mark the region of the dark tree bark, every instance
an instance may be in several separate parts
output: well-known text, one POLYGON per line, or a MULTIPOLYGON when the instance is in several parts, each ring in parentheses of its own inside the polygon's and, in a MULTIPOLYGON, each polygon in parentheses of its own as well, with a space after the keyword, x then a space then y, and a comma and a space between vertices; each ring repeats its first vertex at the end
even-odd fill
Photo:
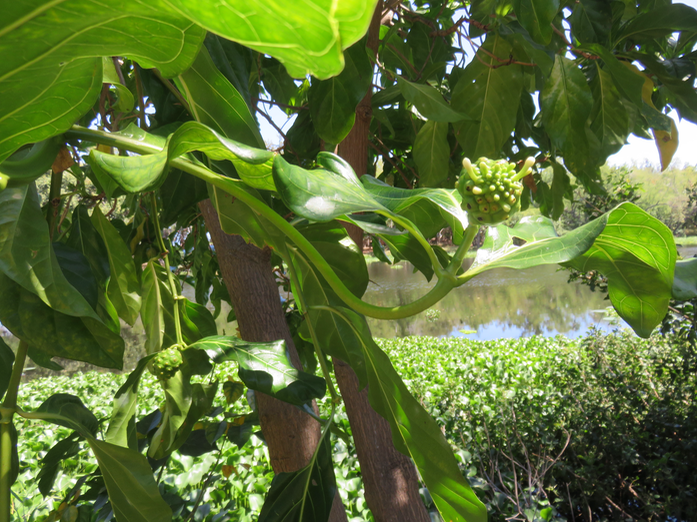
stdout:
MULTIPOLYGON (((367 387, 360 391, 357 377, 351 366, 340 360, 334 359, 335 374, 346 408, 361 468, 366 501, 377 522, 429 522, 430 518, 419 494, 417 472, 410 458, 395 449, 389 424, 369 404, 367 387)), ((367 172, 370 123, 372 116, 370 89, 356 109, 356 120, 351 132, 339 146, 339 153, 352 167, 359 177, 367 172)), ((367 47, 377 51, 380 21, 382 13, 382 2, 378 2, 368 35, 367 47)), ((363 231, 354 225, 347 225, 347 232, 362 250, 363 231)))
MULTIPOLYGON (((230 295, 237 319, 241 339, 249 341, 272 341, 284 338, 292 364, 302 370, 302 365, 283 314, 277 285, 274 279, 270 262, 271 249, 260 249, 247 243, 239 236, 227 235, 220 227, 218 216, 209 199, 199 204, 215 247, 222 276, 230 295)), ((320 439, 320 427, 318 422, 291 405, 277 400, 265 394, 256 392, 256 400, 261 427, 269 449, 271 464, 275 473, 295 471, 307 465, 320 439)), ((345 522, 347 517, 338 491, 334 498, 330 522, 345 522)))

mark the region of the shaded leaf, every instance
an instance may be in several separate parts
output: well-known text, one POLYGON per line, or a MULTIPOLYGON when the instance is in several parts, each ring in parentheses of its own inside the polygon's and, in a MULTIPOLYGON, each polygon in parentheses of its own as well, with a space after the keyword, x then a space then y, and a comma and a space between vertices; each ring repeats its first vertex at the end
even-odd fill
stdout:
POLYGON ((571 31, 575 38, 582 42, 596 43, 605 42, 612 26, 612 10, 609 2, 602 0, 579 0, 575 5, 569 20, 571 24, 571 31))
POLYGON ((550 43, 553 34, 552 23, 559 9, 559 0, 516 0, 514 3, 514 8, 519 22, 528 32, 534 41, 545 45, 550 43))
POLYGON ((679 300, 688 300, 697 297, 697 258, 689 258, 691 259, 678 260, 675 265, 674 279, 672 289, 672 298, 679 300))
POLYGON ((450 147, 447 139, 448 131, 448 124, 431 121, 427 121, 418 132, 413 147, 413 156, 419 172, 419 187, 435 187, 441 185, 448 177, 450 157, 450 147))
POLYGON ((40 470, 36 477, 38 481, 38 488, 41 494, 45 497, 50 494, 62 461, 68 458, 75 456, 79 451, 79 434, 73 432, 72 434, 56 443, 45 455, 41 460, 39 464, 40 470))
POLYGON ((0 190, 7 186, 11 187, 29 183, 40 176, 48 172, 61 148, 61 140, 58 138, 50 138, 18 151, 0 163, 0 190))
POLYGON ((397 85, 404 98, 415 106, 424 117, 431 121, 438 122, 455 122, 472 118, 468 114, 459 112, 450 107, 438 90, 427 84, 413 83, 397 76, 397 85))
POLYGON ((627 23, 618 36, 618 42, 627 39, 636 40, 660 38, 674 32, 683 30, 692 31, 697 27, 697 11, 690 6, 678 3, 675 4, 669 3, 659 9, 654 9, 649 12, 639 14, 627 23))
POLYGON ((117 95, 117 102, 113 105, 114 109, 120 112, 129 112, 133 110, 135 103, 133 95, 127 87, 121 83, 116 68, 116 66, 112 58, 104 56, 102 59, 103 83, 114 85, 117 95))
POLYGON ((590 129, 599 140, 602 150, 602 157, 604 158, 620 150, 625 143, 630 131, 630 120, 628 111, 622 102, 621 96, 612 79, 611 75, 598 67, 596 76, 591 83, 594 100, 593 107, 590 117, 590 129))
POLYGON ((0 400, 3 398, 8 386, 12 372, 13 365, 15 358, 14 353, 10 347, 5 342, 1 337, 0 340, 0 400))

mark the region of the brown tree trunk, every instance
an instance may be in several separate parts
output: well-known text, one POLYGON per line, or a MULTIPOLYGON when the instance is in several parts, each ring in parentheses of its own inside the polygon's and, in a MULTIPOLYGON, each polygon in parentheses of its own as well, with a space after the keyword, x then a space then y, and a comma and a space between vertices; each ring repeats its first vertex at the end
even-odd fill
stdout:
MULTIPOLYGON (((220 227, 218 216, 209 199, 199 204, 215 247, 222 276, 230 295, 237 319, 241 339, 249 341, 270 341, 284 339, 292 364, 299 369, 303 368, 282 311, 278 288, 274 279, 270 263, 271 251, 247 244, 241 237, 226 234, 220 227)), ((277 400, 265 394, 256 392, 256 400, 261 427, 269 449, 271 464, 275 473, 295 471, 307 465, 320 439, 320 427, 318 422, 291 405, 277 400)), ((338 491, 334 498, 330 522, 345 522, 347 517, 338 491)))
MULTIPOLYGON (((351 366, 340 360, 334 359, 335 374, 346 408, 361 468, 366 501, 377 522, 430 522, 430 517, 420 497, 417 472, 410 458, 395 449, 389 424, 369 404, 367 387, 360 391, 357 377, 351 366)), ((359 177, 366 173, 368 158, 368 144, 370 125, 372 116, 371 89, 357 107, 355 124, 350 133, 339 146, 339 155, 349 163, 359 177)), ((367 47, 376 52, 383 4, 379 1, 368 35, 367 47)), ((347 232, 362 250, 363 231, 355 225, 347 225, 347 232)))

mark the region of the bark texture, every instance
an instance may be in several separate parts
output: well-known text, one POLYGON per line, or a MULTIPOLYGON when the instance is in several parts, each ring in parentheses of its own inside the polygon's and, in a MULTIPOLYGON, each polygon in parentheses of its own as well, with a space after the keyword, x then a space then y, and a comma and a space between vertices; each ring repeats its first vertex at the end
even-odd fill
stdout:
MULTIPOLYGON (((419 493, 417 472, 410 458, 395 450, 389 423, 374 410, 368 401, 368 388, 360 390, 357 376, 351 367, 341 360, 334 359, 334 367, 337 382, 344 400, 361 468, 366 501, 377 522, 430 522, 430 518, 419 493)), ((356 120, 351 132, 339 146, 339 155, 349 163, 360 178, 367 170, 370 124, 372 116, 371 95, 370 89, 356 109, 356 120)), ((379 30, 383 4, 379 1, 368 34, 367 48, 377 51, 379 30)), ((347 231, 357 245, 362 249, 363 231, 355 225, 346 225, 347 231)))
MULTIPOLYGON (((222 276, 230 295, 237 318, 240 338, 249 341, 270 341, 284 339, 293 365, 299 369, 303 369, 283 314, 279 294, 270 263, 271 251, 247 244, 241 237, 226 234, 220 227, 218 216, 209 199, 199 204, 215 247, 222 276)), ((256 392, 256 400, 261 427, 268 445, 271 464, 275 473, 295 471, 307 465, 314 452, 320 437, 320 427, 318 422, 291 405, 277 400, 265 394, 256 392)), ((341 498, 337 491, 332 508, 330 522, 343 522, 347 520, 341 498)))

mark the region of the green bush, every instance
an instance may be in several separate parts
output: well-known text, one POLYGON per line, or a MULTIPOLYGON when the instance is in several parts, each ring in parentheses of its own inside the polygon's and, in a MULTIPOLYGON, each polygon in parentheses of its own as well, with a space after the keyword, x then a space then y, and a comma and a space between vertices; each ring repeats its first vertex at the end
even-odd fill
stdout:
MULTIPOLYGON (((534 338, 483 342, 415 337, 380 341, 414 394, 437 420, 455 448, 463 472, 487 505, 492 522, 516 516, 518 520, 695 520, 697 513, 697 421, 695 397, 697 377, 684 346, 658 335, 644 341, 627 332, 608 335, 597 332, 581 340, 534 338)), ((254 436, 241 449, 228 442, 220 450, 196 458, 175 453, 160 477, 160 485, 178 520, 185 520, 201 496, 195 520, 256 520, 272 476, 264 444, 254 436)), ((37 488, 43 465, 40 461, 54 444, 69 435, 70 430, 21 421, 20 478, 13 490, 16 520, 39 521, 52 511, 58 515, 62 501, 79 489, 87 502, 97 469, 85 450, 60 462, 52 492, 43 499, 37 488)), ((80 396, 101 420, 107 418, 111 407, 108 400, 126 377, 122 375, 92 373, 30 381, 22 386, 23 403, 33 409, 56 390, 80 396)), ((360 471, 353 448, 337 438, 333 439, 337 481, 351 521, 373 520, 363 498, 360 471)), ((139 420, 159 406, 153 378, 148 376, 142 387, 138 406, 139 420)), ((85 520, 96 520, 100 511, 84 503, 85 520)), ((337 423, 342 430, 350 430, 343 412, 337 423)), ((224 380, 230 369, 216 368, 217 377, 224 380)), ((249 409, 243 400, 239 411, 249 409)), ((98 488, 90 494, 99 497, 98 488)))

